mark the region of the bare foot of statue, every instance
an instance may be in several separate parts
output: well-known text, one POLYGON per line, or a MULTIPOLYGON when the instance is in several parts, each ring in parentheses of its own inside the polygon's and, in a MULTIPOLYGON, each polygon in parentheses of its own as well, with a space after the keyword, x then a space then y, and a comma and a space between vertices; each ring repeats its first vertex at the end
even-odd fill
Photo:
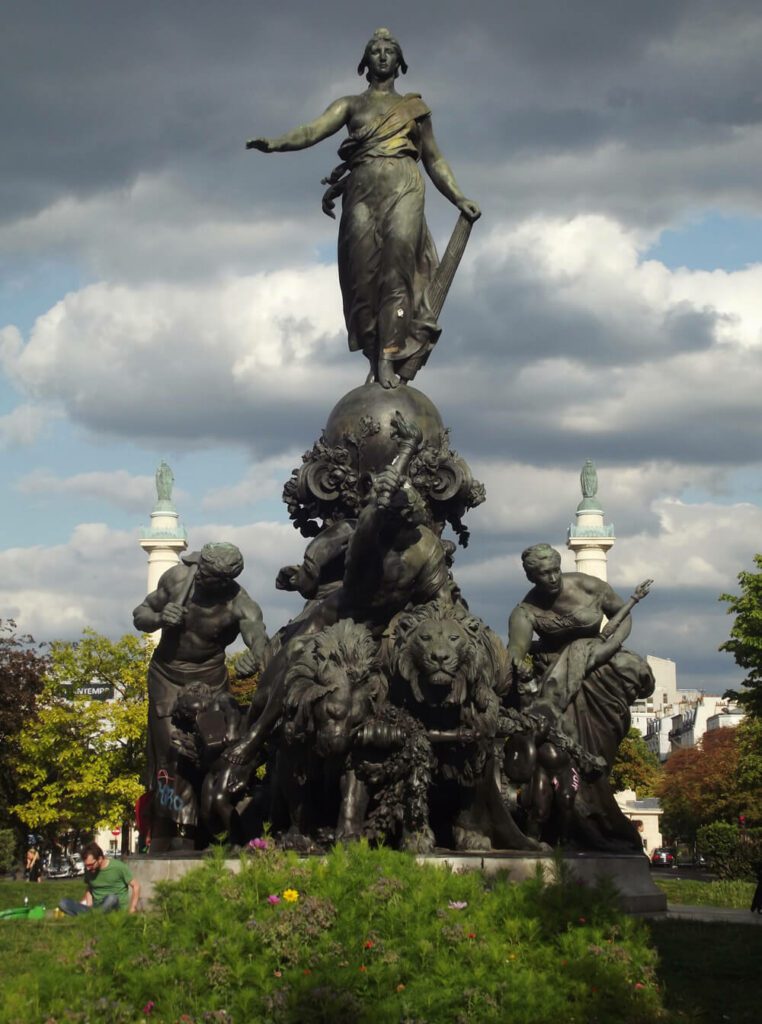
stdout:
POLYGON ((377 378, 379 383, 385 388, 396 388, 400 383, 400 379, 394 371, 392 361, 381 357, 378 362, 378 367, 377 378))

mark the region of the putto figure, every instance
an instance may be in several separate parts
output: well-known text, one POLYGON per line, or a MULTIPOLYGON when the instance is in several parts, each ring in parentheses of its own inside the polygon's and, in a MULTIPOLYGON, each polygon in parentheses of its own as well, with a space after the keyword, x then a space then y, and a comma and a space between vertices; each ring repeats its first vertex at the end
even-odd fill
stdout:
POLYGON ((424 182, 416 164, 420 159, 436 188, 460 210, 467 223, 479 218, 480 207, 462 193, 434 137, 430 110, 418 94, 399 95, 394 87, 397 76, 408 71, 400 45, 387 29, 379 27, 369 41, 358 66, 358 75, 367 72, 367 91, 335 100, 320 117, 279 137, 250 139, 246 147, 268 153, 306 149, 346 127, 349 133, 337 152, 342 161, 325 180, 329 187, 323 198, 323 211, 333 218, 335 198, 343 197, 338 246, 338 265, 350 351, 362 350, 371 364, 370 378, 389 388, 412 378, 428 356, 440 332, 435 319, 443 301, 434 301, 430 288, 439 261, 424 218, 424 182))

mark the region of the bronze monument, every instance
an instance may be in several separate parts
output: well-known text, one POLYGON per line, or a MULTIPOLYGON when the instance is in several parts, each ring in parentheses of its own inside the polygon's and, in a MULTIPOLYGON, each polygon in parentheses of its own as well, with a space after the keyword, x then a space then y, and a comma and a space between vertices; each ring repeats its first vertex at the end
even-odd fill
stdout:
MULTIPOLYGON (((241 559, 212 570, 205 554, 169 572, 134 614, 137 628, 164 631, 151 668, 151 766, 155 788, 172 778, 171 810, 157 814, 159 840, 197 824, 207 837, 222 826, 239 841, 246 840, 246 810, 254 805, 282 844, 306 851, 361 837, 415 851, 543 850, 553 843, 609 851, 639 851, 640 839, 617 807, 606 775, 629 724, 629 705, 653 690, 653 676, 643 659, 621 648, 631 626, 630 611, 648 593, 649 580, 625 603, 605 582, 579 573, 561 574, 559 554, 545 544, 524 551, 524 565, 533 587, 510 615, 508 646, 469 610, 454 573, 456 546, 469 543, 463 516, 485 499, 484 489, 455 449, 435 403, 409 383, 425 363, 440 332, 437 318, 480 207, 462 193, 435 140, 429 109, 417 94, 398 95, 394 81, 408 70, 400 45, 385 28, 375 31, 357 68, 369 80, 366 92, 337 99, 318 119, 275 139, 255 138, 246 146, 268 153, 304 149, 347 127, 338 167, 327 177, 323 208, 330 217, 341 198, 338 262, 349 348, 363 350, 372 368, 367 382, 337 399, 324 430, 285 485, 283 495, 292 522, 308 541, 300 564, 282 567, 275 585, 303 597, 303 609, 268 641, 257 606, 234 581, 241 559), (424 218, 424 184, 418 160, 439 191, 460 210, 460 219, 439 265, 424 218), (249 650, 237 664, 239 673, 262 671, 250 707, 238 709, 227 692, 224 650, 240 631, 249 650)), ((594 470, 587 470, 582 487, 595 494, 594 470)))

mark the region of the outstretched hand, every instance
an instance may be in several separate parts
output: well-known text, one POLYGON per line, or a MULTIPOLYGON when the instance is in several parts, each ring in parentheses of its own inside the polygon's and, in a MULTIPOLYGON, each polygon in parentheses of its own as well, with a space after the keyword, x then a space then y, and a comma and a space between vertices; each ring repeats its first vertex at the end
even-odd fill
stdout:
POLYGON ((647 579, 639 584, 635 589, 632 596, 635 601, 639 601, 648 595, 653 584, 653 579, 647 579))

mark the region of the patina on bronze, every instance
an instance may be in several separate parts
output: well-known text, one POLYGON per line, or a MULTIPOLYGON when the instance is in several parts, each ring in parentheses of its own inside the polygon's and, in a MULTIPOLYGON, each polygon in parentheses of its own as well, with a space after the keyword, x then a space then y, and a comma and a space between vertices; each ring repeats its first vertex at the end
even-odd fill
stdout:
MULTIPOLYGON (((280 568, 275 586, 301 595, 303 605, 268 643, 258 607, 233 580, 243 564, 237 549, 221 544, 216 570, 204 551, 163 575, 158 588, 134 612, 138 629, 164 629, 149 672, 149 758, 155 796, 154 847, 191 840, 194 826, 245 841, 252 807, 282 845, 308 851, 359 837, 412 851, 546 850, 552 844, 610 851, 640 851, 640 839, 617 807, 607 776, 629 723, 629 704, 651 693, 655 681, 645 661, 621 647, 630 632, 632 607, 648 593, 648 580, 625 602, 603 581, 580 573, 561 573, 558 552, 537 544, 522 555, 532 588, 510 615, 508 646, 470 610, 457 583, 450 529, 464 547, 469 539, 463 516, 486 499, 483 487, 453 447, 439 411, 428 396, 408 383, 426 362, 439 331, 436 321, 480 209, 461 193, 434 140, 429 109, 416 94, 398 95, 394 80, 408 69, 398 42, 380 28, 368 43, 357 71, 369 78, 367 92, 335 101, 320 118, 277 139, 253 139, 248 146, 268 153, 306 148, 346 126, 349 134, 339 151, 343 163, 327 177, 323 208, 330 216, 340 196, 339 270, 350 349, 362 349, 371 363, 371 379, 335 401, 321 433, 284 486, 283 497, 293 524, 308 541, 300 563, 280 568), (439 266, 425 225, 420 159, 436 187, 461 210, 452 238, 439 266), (244 673, 262 669, 249 709, 239 708, 226 689, 225 648, 240 632, 248 648, 237 666, 244 673)), ((590 462, 581 477, 585 502, 595 503, 597 482, 590 462)), ((169 502, 172 475, 164 469, 157 485, 169 502)))
POLYGON ((329 186, 323 198, 323 211, 333 218, 336 198, 342 199, 338 246, 339 275, 350 350, 363 350, 371 366, 370 378, 389 388, 413 378, 428 357, 441 331, 436 321, 466 243, 471 223, 481 215, 478 205, 463 194, 436 141, 431 122, 431 111, 418 94, 399 95, 394 85, 399 74, 408 71, 400 46, 387 29, 377 29, 365 48, 357 73, 366 75, 369 85, 364 93, 337 98, 318 118, 277 138, 253 138, 246 147, 268 153, 306 149, 346 127, 349 134, 338 150, 341 162, 323 181, 329 186), (417 165, 419 159, 436 188, 462 212, 439 272, 436 252, 424 217, 424 182, 417 165))
POLYGON ((259 606, 235 580, 243 568, 243 559, 236 545, 223 542, 208 544, 163 574, 156 589, 133 612, 134 627, 144 632, 163 631, 151 660, 148 676, 148 712, 147 783, 152 795, 151 820, 151 852, 206 845, 208 835, 198 814, 203 777, 194 746, 172 720, 187 688, 202 685, 207 689, 207 709, 223 699, 229 685, 224 651, 240 634, 248 648, 237 665, 242 677, 258 672, 266 655, 268 641, 259 606))

